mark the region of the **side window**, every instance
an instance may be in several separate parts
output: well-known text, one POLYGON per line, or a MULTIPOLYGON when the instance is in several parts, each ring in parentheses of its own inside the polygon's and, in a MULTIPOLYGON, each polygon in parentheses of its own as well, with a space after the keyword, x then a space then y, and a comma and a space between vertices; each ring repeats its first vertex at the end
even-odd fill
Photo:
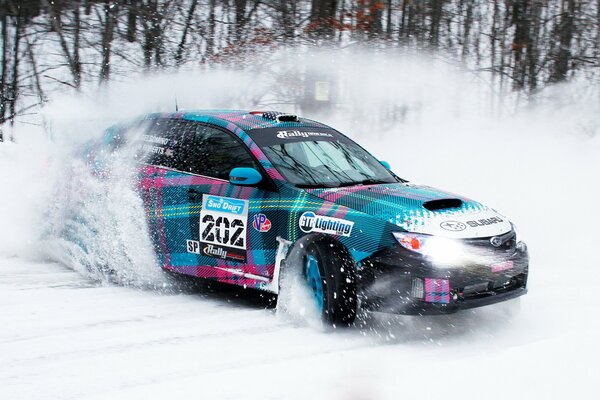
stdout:
POLYGON ((217 128, 199 123, 189 123, 184 146, 185 158, 182 163, 180 170, 197 174, 225 180, 229 180, 229 174, 232 169, 236 167, 248 167, 257 168, 257 165, 253 158, 242 144, 229 134, 217 128))
POLYGON ((153 120, 149 127, 141 136, 142 148, 145 158, 149 164, 168 168, 179 169, 182 163, 183 155, 180 149, 184 136, 186 128, 186 121, 162 119, 153 120))

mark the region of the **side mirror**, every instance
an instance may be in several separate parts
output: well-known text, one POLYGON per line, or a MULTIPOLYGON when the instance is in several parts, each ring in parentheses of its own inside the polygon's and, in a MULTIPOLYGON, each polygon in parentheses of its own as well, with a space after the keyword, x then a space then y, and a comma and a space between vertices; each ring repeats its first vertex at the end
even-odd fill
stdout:
POLYGON ((244 186, 252 186, 256 185, 262 181, 262 176, 259 171, 253 168, 243 167, 236 167, 230 171, 229 182, 232 184, 244 186))
POLYGON ((391 170, 391 164, 390 166, 389 162, 380 160, 379 162, 388 170, 391 170))

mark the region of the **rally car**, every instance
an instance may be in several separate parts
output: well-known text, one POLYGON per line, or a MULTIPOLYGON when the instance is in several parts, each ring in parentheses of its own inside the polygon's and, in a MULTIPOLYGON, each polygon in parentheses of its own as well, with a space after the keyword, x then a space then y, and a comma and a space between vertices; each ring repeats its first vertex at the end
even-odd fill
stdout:
POLYGON ((135 146, 139 164, 139 191, 145 204, 148 226, 154 242, 157 260, 164 270, 280 294, 281 276, 296 268, 313 295, 312 301, 325 321, 335 324, 351 324, 359 309, 418 315, 444 313, 491 304, 518 297, 527 292, 528 252, 511 222, 497 212, 473 200, 406 181, 391 171, 388 163, 378 160, 353 141, 336 130, 319 122, 284 113, 218 110, 152 114, 108 129, 103 139, 87 148, 86 155, 96 169, 101 168, 103 156, 128 144, 135 146))

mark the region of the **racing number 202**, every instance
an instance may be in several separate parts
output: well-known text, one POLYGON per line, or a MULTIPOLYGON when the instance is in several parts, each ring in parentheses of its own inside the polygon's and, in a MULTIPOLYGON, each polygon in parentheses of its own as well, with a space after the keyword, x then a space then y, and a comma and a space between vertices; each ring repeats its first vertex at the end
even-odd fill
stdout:
POLYGON ((205 215, 202 220, 202 223, 206 226, 201 235, 201 241, 215 243, 243 248, 245 238, 241 235, 244 231, 244 222, 240 219, 232 219, 231 221, 226 217, 220 216, 215 220, 212 215, 205 215))

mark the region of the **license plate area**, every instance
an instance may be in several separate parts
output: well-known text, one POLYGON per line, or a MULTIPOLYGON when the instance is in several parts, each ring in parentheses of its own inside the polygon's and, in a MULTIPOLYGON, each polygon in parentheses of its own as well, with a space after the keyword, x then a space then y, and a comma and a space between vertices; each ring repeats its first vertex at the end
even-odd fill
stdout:
POLYGON ((490 267, 492 273, 496 273, 514 269, 514 262, 509 260, 510 261, 504 261, 499 263, 493 264, 490 267))
POLYGON ((486 281, 465 286, 462 291, 462 294, 466 296, 481 293, 487 292, 489 290, 490 282, 486 281))

